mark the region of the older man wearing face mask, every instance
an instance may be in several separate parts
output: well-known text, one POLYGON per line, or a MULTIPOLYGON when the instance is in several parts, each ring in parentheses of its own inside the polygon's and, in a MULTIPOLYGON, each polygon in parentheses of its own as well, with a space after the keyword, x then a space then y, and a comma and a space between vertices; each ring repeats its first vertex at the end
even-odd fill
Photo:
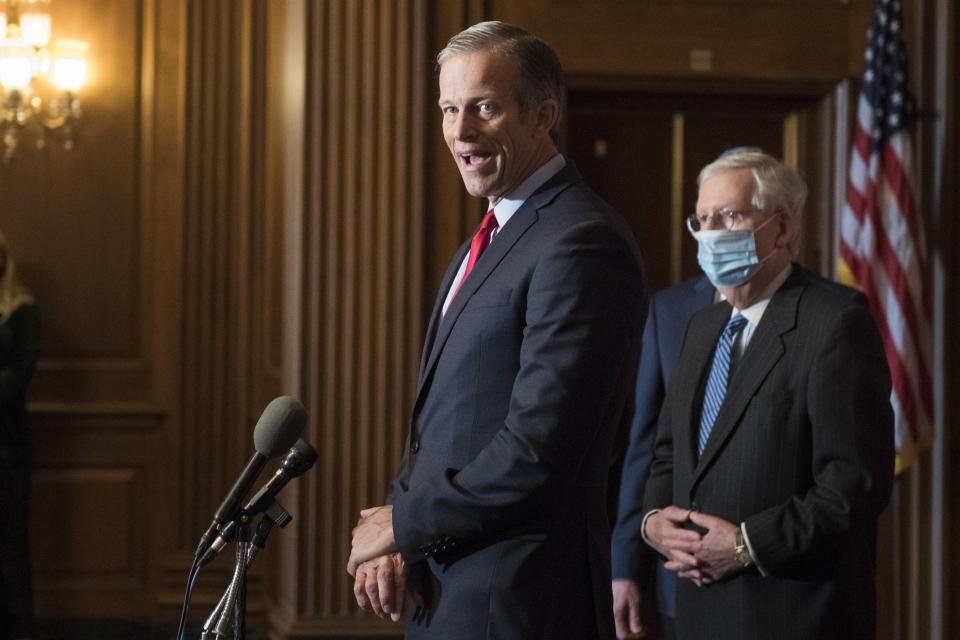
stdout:
POLYGON ((659 422, 655 456, 644 497, 643 538, 667 559, 666 567, 677 572, 677 638, 873 639, 875 624, 874 577, 876 518, 889 500, 893 474, 893 419, 889 401, 890 379, 880 336, 860 293, 827 281, 795 265, 806 186, 796 173, 765 153, 747 152, 721 158, 701 170, 697 211, 687 222, 699 245, 698 262, 725 299, 691 319, 659 422))

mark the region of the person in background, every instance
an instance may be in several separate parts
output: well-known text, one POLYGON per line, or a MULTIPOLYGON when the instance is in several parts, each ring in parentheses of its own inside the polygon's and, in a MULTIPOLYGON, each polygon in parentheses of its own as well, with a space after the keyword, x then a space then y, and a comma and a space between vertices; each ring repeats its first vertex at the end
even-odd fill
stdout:
MULTIPOLYGON (((612 562, 614 615, 618 640, 675 640, 676 574, 664 568, 664 561, 642 539, 641 532, 643 495, 652 460, 658 418, 689 320, 697 312, 719 300, 719 294, 707 277, 702 274, 657 292, 652 297, 643 336, 642 352, 638 371, 634 414, 630 430, 629 445, 624 459, 617 512, 617 520, 612 539, 612 562)), ((725 151, 718 158, 749 151, 760 152, 760 147, 739 146, 725 151)))
POLYGON ((2 519, 0 530, 0 640, 21 640, 33 636, 33 609, 31 576, 28 561, 28 542, 27 529, 29 481, 32 451, 25 407, 26 389, 34 371, 41 344, 41 331, 39 315, 31 294, 17 277, 14 261, 4 237, 0 233, 0 512, 2 519))
POLYGON ((862 293, 816 276, 792 262, 798 250, 806 186, 801 177, 768 154, 749 152, 720 158, 700 171, 697 209, 687 223, 699 245, 698 262, 725 299, 691 318, 659 420, 654 459, 645 490, 641 535, 667 560, 665 567, 678 573, 676 635, 683 640, 809 640, 873 640, 876 626, 875 565, 877 520, 891 494, 894 462, 893 412, 890 403, 891 379, 880 335, 862 293))

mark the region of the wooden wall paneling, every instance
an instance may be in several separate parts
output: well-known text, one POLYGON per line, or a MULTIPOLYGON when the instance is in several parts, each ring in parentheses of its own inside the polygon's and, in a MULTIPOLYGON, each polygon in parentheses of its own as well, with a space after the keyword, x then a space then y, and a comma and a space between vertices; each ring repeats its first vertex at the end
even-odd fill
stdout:
POLYGON ((838 108, 837 101, 841 92, 834 88, 812 104, 802 119, 804 134, 800 134, 801 149, 798 167, 807 180, 810 187, 806 207, 803 252, 806 257, 804 263, 825 277, 832 277, 835 270, 834 257, 835 227, 838 180, 837 176, 843 174, 837 168, 846 165, 845 155, 840 163, 838 152, 837 124, 844 110, 838 108))
POLYGON ((958 238, 956 220, 958 177, 958 155, 956 75, 960 58, 957 35, 960 30, 960 18, 955 3, 944 0, 911 0, 904 3, 905 34, 912 83, 919 101, 918 143, 916 154, 921 179, 915 189, 919 210, 925 218, 931 272, 934 342, 935 439, 930 451, 923 454, 907 473, 911 474, 910 512, 905 513, 910 525, 905 564, 907 569, 901 579, 909 596, 903 606, 909 614, 909 632, 917 637, 940 640, 957 636, 956 592, 958 556, 953 543, 957 538, 953 514, 956 509, 956 471, 952 471, 958 439, 952 428, 958 405, 956 392, 958 373, 955 352, 956 296, 956 282, 960 267, 956 246, 958 238))
POLYGON ((85 112, 73 151, 66 152, 55 138, 41 151, 34 146, 39 131, 31 128, 24 132, 15 161, 0 168, 0 190, 5 195, 0 221, 19 258, 22 276, 35 292, 44 322, 44 357, 32 390, 34 401, 50 408, 87 402, 153 402, 148 351, 151 321, 145 317, 143 301, 150 298, 151 280, 142 263, 142 229, 148 228, 151 212, 141 209, 139 181, 141 116, 139 66, 142 31, 138 3, 127 3, 99 19, 97 2, 81 1, 53 8, 53 36, 90 40, 88 85, 79 94, 85 112), (103 153, 101 145, 113 141, 112 153, 103 153))
POLYGON ((160 76, 159 50, 168 43, 158 35, 169 11, 149 1, 122 3, 105 12, 100 2, 79 0, 52 6, 53 38, 75 38, 90 41, 88 85, 80 92, 84 113, 74 150, 66 152, 54 138, 41 150, 32 146, 34 131, 26 134, 14 163, 0 167, 0 190, 4 195, 0 224, 10 237, 28 283, 35 291, 44 324, 45 346, 29 396, 35 447, 34 488, 31 517, 32 562, 36 573, 36 609, 39 617, 145 615, 151 613, 157 576, 155 560, 167 536, 167 496, 164 466, 177 356, 170 344, 177 334, 176 300, 178 283, 157 277, 177 269, 163 262, 178 257, 176 216, 168 216, 179 189, 179 176, 170 171, 171 149, 177 150, 176 126, 162 141, 153 137, 157 123, 176 124, 177 76, 160 76))
POLYGON ((614 0, 586 3, 551 0, 535 0, 519 3, 508 0, 491 0, 490 16, 526 27, 547 40, 556 49, 569 73, 601 72, 611 76, 639 75, 677 78, 709 76, 727 78, 759 78, 795 81, 814 79, 825 80, 845 76, 850 68, 850 59, 862 59, 861 34, 851 40, 851 20, 857 20, 871 0, 859 0, 811 3, 718 1, 712 2, 625 2, 614 0), (693 69, 690 62, 693 50, 706 52, 711 61, 709 73, 693 69))
POLYGON ((152 509, 163 509, 162 485, 156 452, 162 451, 160 432, 163 414, 145 415, 138 408, 125 415, 120 409, 107 413, 95 410, 85 414, 80 410, 64 416, 38 415, 35 420, 35 463, 31 499, 31 562, 35 579, 36 613, 40 618, 80 616, 120 617, 149 615, 152 606, 153 574, 150 570, 155 539, 151 526, 155 521, 152 509))
MULTIPOLYGON (((269 280, 263 268, 267 238, 263 157, 265 150, 266 41, 265 8, 262 2, 219 1, 183 4, 185 77, 183 179, 183 282, 182 393, 178 400, 183 413, 172 463, 177 472, 176 543, 165 564, 166 574, 160 600, 165 607, 179 606, 192 553, 213 512, 254 450, 252 430, 271 393, 263 336, 269 321, 263 307, 269 280)), ((206 569, 193 597, 197 612, 216 602, 229 581, 233 558, 225 554, 206 569)), ((253 572, 247 609, 254 615, 262 608, 260 573, 253 572)))
MULTIPOLYGON (((318 295, 303 296, 307 278, 306 259, 312 240, 304 233, 307 169, 306 100, 308 42, 314 42, 307 20, 308 3, 303 0, 290 0, 282 3, 270 3, 267 16, 268 28, 268 70, 275 79, 267 106, 268 136, 267 178, 268 202, 280 219, 280 234, 269 246, 278 248, 274 262, 280 267, 282 288, 280 320, 282 361, 281 368, 283 388, 298 394, 310 412, 316 412, 315 394, 306 393, 301 362, 313 362, 319 358, 311 348, 319 342, 311 336, 315 328, 307 325, 306 318, 315 317, 318 295)), ((294 540, 271 544, 267 558, 271 618, 294 620, 301 580, 299 566, 309 562, 316 545, 305 545, 301 550, 294 540)), ((309 540, 317 540, 317 523, 297 508, 300 504, 316 502, 312 485, 297 484, 289 489, 296 494, 283 500, 300 523, 287 527, 286 536, 305 536, 309 540)), ((306 436, 322 453, 326 443, 316 441, 314 429, 310 428, 306 436)), ((324 467, 317 466, 311 473, 324 473, 324 467)), ((310 274, 310 283, 317 282, 317 274, 310 274)))
MULTIPOLYGON (((960 290, 960 229, 955 214, 960 203, 960 104, 956 96, 956 75, 960 67, 960 13, 953 2, 943 0, 937 3, 938 12, 944 29, 942 47, 945 70, 940 88, 945 122, 945 143, 943 180, 937 195, 941 200, 943 214, 938 221, 938 234, 941 238, 941 258, 935 268, 939 273, 939 286, 935 296, 942 300, 945 308, 942 326, 948 329, 943 333, 942 354, 960 354, 960 332, 950 329, 960 324, 960 299, 954 292, 960 290)), ((937 469, 945 479, 944 493, 948 496, 942 517, 946 525, 943 532, 946 544, 941 547, 942 555, 934 558, 940 568, 938 579, 939 593, 947 596, 939 602, 942 627, 939 634, 931 636, 937 640, 954 637, 960 632, 960 552, 950 541, 960 540, 960 518, 956 517, 958 502, 954 496, 960 495, 960 466, 954 462, 960 460, 960 437, 951 426, 960 423, 960 367, 956 357, 945 357, 941 363, 945 370, 942 431, 937 443, 940 464, 937 469)))
MULTIPOLYGON (((289 82, 303 86, 302 156, 283 170, 303 173, 303 193, 284 191, 285 224, 297 225, 285 248, 289 256, 287 281, 298 287, 285 319, 284 352, 294 360, 285 364, 284 388, 303 398, 311 417, 307 437, 322 453, 315 471, 304 477, 284 500, 296 520, 275 542, 279 552, 278 569, 271 572, 271 617, 275 637, 370 637, 396 634, 398 629, 356 609, 344 567, 350 544, 350 532, 362 507, 382 503, 398 461, 413 393, 423 322, 423 256, 426 184, 424 134, 427 3, 423 0, 391 2, 333 0, 326 2, 290 2, 269 16, 286 20, 286 32, 306 49, 304 69, 294 69, 289 82)), ((299 100, 297 88, 283 93, 299 100)), ((302 143, 288 138, 286 143, 296 149, 302 143)), ((299 53, 286 51, 286 58, 296 60, 299 53)))

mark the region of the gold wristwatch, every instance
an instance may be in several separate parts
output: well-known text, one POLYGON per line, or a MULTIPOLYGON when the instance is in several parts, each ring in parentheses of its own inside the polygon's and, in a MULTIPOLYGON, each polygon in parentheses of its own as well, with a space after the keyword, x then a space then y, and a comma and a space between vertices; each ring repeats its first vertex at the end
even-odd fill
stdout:
POLYGON ((745 568, 751 567, 754 563, 746 544, 745 544, 741 527, 737 526, 735 536, 734 558, 745 568))

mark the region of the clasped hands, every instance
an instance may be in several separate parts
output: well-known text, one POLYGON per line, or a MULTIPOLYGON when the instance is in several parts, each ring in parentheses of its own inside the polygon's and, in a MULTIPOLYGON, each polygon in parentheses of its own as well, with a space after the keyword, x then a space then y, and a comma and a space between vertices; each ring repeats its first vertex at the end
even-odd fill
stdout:
POLYGON ((422 579, 419 566, 407 567, 397 550, 392 525, 392 505, 362 509, 357 525, 353 530, 352 547, 346 571, 354 578, 354 594, 360 608, 371 611, 380 617, 389 616, 395 622, 400 619, 404 611, 408 597, 418 606, 422 606, 421 585, 422 579))
POLYGON ((665 568, 677 572, 678 577, 689 579, 698 586, 709 585, 743 569, 734 556, 735 537, 737 526, 721 518, 674 506, 670 506, 648 517, 645 527, 646 536, 658 552, 667 558, 665 568), (687 521, 706 531, 702 533, 682 527, 687 521))

